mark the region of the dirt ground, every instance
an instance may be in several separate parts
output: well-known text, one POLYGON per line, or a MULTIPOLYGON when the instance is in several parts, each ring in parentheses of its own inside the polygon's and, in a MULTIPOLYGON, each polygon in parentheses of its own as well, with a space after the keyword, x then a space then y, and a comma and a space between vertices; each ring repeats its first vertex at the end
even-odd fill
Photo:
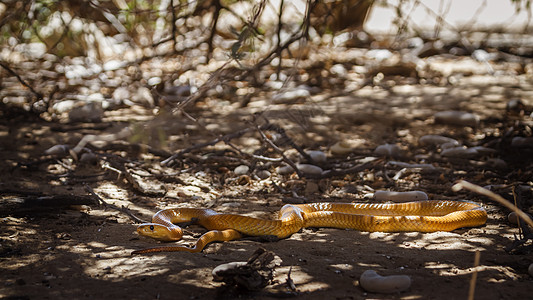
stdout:
MULTIPOLYGON (((115 132, 128 121, 143 122, 152 118, 154 110, 136 106, 106 110, 102 123, 47 122, 22 113, 2 112, 0 124, 0 299, 207 299, 211 298, 298 299, 467 299, 472 273, 477 272, 475 299, 529 299, 533 291, 533 280, 527 270, 533 259, 526 246, 508 251, 519 231, 507 221, 507 210, 484 197, 464 191, 453 192, 450 187, 460 178, 482 186, 491 185, 497 193, 512 201, 512 187, 523 190, 522 208, 531 213, 532 148, 514 148, 509 145, 512 137, 531 135, 533 95, 532 75, 505 61, 491 62, 494 72, 488 72, 485 65, 470 58, 436 58, 431 62, 433 70, 447 70, 445 76, 428 80, 390 78, 364 86, 323 90, 293 102, 272 102, 272 92, 259 93, 243 108, 242 102, 208 98, 199 101, 188 110, 198 123, 182 116, 170 117, 162 113, 143 127, 151 139, 162 129, 170 142, 162 147, 152 140, 147 141, 153 148, 141 149, 130 140, 108 142, 103 148, 92 148, 98 157, 99 164, 81 163, 68 156, 53 159, 43 154, 46 149, 59 144, 74 146, 85 135, 115 132), (136 235, 134 221, 123 212, 94 203, 95 198, 85 190, 86 184, 109 204, 125 208, 146 221, 159 209, 175 207, 196 207, 272 219, 284 203, 335 202, 370 202, 374 190, 425 191, 431 199, 467 199, 482 204, 489 216, 486 226, 434 233, 373 233, 324 228, 306 229, 280 241, 264 242, 247 239, 209 245, 202 253, 163 253, 131 255, 133 250, 155 246, 160 243, 136 235), (399 145, 403 152, 396 158, 380 158, 370 167, 340 176, 320 178, 298 178, 297 174, 280 175, 276 168, 281 164, 252 161, 221 142, 185 153, 173 168, 159 164, 170 154, 194 144, 214 140, 212 132, 223 135, 249 126, 256 112, 263 112, 270 121, 283 127, 289 136, 306 150, 321 150, 328 154, 326 169, 351 167, 374 155, 375 147, 387 143, 399 145), (273 252, 282 259, 271 285, 255 293, 229 290, 212 278, 211 269, 223 263, 247 260, 260 246, 273 252), (468 146, 485 146, 496 151, 475 157, 451 158, 440 156, 438 150, 420 145, 418 139, 425 134, 439 134, 454 138, 468 146), (393 294, 367 293, 358 285, 359 276, 369 268, 383 275, 409 275, 413 283, 407 291, 393 294), (433 113, 444 110, 460 110, 476 113, 481 120, 478 126, 468 127, 434 123, 433 113), (386 163, 391 161, 424 162, 435 165, 436 171, 405 170, 386 163), (338 141, 347 141, 354 149, 349 155, 332 156, 328 148, 338 141), (522 112, 506 111, 506 103, 512 99, 521 99, 527 107, 522 112), (238 165, 249 165, 250 171, 242 175, 233 172, 238 165), (261 179, 253 175, 259 169, 270 171, 270 177, 261 179), (481 252, 479 267, 474 268, 475 251, 481 252), (503 159, 504 165, 490 165, 491 158, 503 159), (126 166, 129 179, 116 166, 126 166), (289 276, 295 288, 288 287, 289 276)), ((274 157, 280 156, 265 145, 254 131, 232 139, 231 143, 244 152, 274 157)), ((282 147, 289 157, 298 161, 296 151, 286 144, 282 147)), ((191 226, 190 230, 202 233, 202 228, 191 226)))

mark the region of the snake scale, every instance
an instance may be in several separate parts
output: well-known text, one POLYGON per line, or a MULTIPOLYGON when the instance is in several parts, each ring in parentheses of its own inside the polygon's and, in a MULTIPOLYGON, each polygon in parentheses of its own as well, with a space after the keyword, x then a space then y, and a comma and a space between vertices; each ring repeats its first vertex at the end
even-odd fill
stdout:
POLYGON ((154 252, 175 251, 200 252, 207 244, 217 241, 228 241, 238 239, 244 236, 274 236, 281 239, 289 236, 306 227, 326 227, 375 232, 403 232, 407 231, 422 232, 449 231, 464 227, 473 227, 485 224, 487 217, 485 209, 475 203, 467 201, 429 200, 416 202, 398 203, 373 204, 361 203, 316 203, 296 205, 288 204, 282 207, 276 220, 268 220, 233 214, 220 214, 210 209, 184 208, 167 209, 157 212, 152 218, 152 223, 145 223, 138 226, 137 231, 140 235, 163 241, 179 241, 183 235, 183 230, 176 224, 190 222, 203 226, 210 231, 200 237, 193 247, 181 246, 156 247, 134 251, 133 254, 138 254, 154 252))

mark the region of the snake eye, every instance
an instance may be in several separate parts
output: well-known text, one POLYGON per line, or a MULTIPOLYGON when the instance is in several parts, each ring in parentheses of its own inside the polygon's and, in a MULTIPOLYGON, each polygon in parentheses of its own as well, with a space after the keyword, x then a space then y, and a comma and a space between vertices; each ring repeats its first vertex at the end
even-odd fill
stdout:
POLYGON ((149 228, 152 232, 154 230, 154 226, 152 225, 151 224, 149 228))

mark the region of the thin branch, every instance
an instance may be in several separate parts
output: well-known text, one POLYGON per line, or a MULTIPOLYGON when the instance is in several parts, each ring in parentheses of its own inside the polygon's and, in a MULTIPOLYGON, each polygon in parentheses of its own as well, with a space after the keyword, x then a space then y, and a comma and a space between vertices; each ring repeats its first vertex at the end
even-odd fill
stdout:
POLYGON ((474 300, 475 289, 476 285, 477 277, 478 273, 477 268, 479 266, 480 260, 480 254, 479 250, 476 250, 475 254, 474 263, 473 270, 474 268, 470 282, 468 297, 468 300, 474 300))
POLYGON ((283 157, 283 161, 290 165, 298 175, 301 179, 303 176, 303 174, 292 160, 291 160, 285 155, 283 150, 281 149, 270 140, 263 132, 258 125, 256 128, 260 135, 263 140, 275 150, 283 157))
POLYGON ((277 77, 276 77, 279 81, 282 65, 282 51, 280 47, 281 40, 282 20, 282 14, 283 10, 284 0, 281 0, 280 2, 278 18, 277 39, 277 49, 279 49, 277 53, 277 54, 279 61, 277 68, 277 77))
POLYGON ((94 196, 104 207, 113 209, 121 212, 125 214, 129 217, 134 221, 138 223, 145 223, 147 222, 143 220, 134 215, 130 210, 124 207, 119 207, 113 204, 110 204, 105 201, 98 195, 97 195, 91 187, 87 185, 85 185, 85 190, 94 196))
POLYGON ((176 48, 177 42, 177 35, 176 18, 176 14, 174 6, 174 2, 175 1, 171 0, 171 11, 172 21, 171 28, 172 32, 173 50, 174 52, 178 50, 176 48))
POLYGON ((41 94, 35 90, 27 83, 14 71, 8 66, 5 64, 1 62, 0 61, 0 66, 4 68, 6 70, 11 74, 17 78, 19 82, 30 90, 39 100, 43 99, 43 98, 42 94, 41 94))
POLYGON ((216 29, 220 15, 220 10, 221 12, 222 6, 219 0, 215 0, 215 10, 213 13, 213 17, 210 35, 209 36, 207 40, 208 46, 208 51, 207 56, 208 62, 210 58, 211 58, 213 50, 213 40, 216 33, 216 29))
POLYGON ((254 65, 254 67, 246 71, 240 76, 234 79, 238 81, 243 80, 251 74, 255 72, 264 66, 268 64, 276 57, 277 53, 286 49, 294 42, 299 40, 303 38, 307 38, 308 36, 310 21, 310 17, 311 13, 318 2, 317 0, 312 3, 308 2, 306 14, 306 18, 298 30, 294 33, 291 36, 287 41, 274 49, 268 54, 260 61, 254 65))

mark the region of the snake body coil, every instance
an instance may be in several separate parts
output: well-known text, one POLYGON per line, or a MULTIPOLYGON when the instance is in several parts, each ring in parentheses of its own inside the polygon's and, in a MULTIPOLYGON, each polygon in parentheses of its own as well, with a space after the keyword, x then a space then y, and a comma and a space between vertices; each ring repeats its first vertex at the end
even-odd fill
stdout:
POLYGON ((275 236, 279 238, 285 238, 305 227, 321 227, 346 228, 364 231, 396 232, 409 231, 423 232, 450 231, 458 228, 485 225, 487 214, 484 208, 472 202, 464 201, 429 200, 416 202, 384 204, 346 203, 317 203, 297 205, 286 205, 280 210, 278 220, 268 220, 233 214, 221 214, 209 209, 181 208, 161 210, 153 216, 152 222, 139 225, 136 231, 141 235, 164 241, 176 241, 182 238, 183 232, 181 228, 175 224, 187 222, 194 222, 210 230, 199 238, 194 247, 178 246, 152 248, 134 251, 133 254, 137 254, 153 252, 174 251, 200 252, 209 243, 216 241, 227 241, 240 238, 244 235, 251 236, 275 236))

